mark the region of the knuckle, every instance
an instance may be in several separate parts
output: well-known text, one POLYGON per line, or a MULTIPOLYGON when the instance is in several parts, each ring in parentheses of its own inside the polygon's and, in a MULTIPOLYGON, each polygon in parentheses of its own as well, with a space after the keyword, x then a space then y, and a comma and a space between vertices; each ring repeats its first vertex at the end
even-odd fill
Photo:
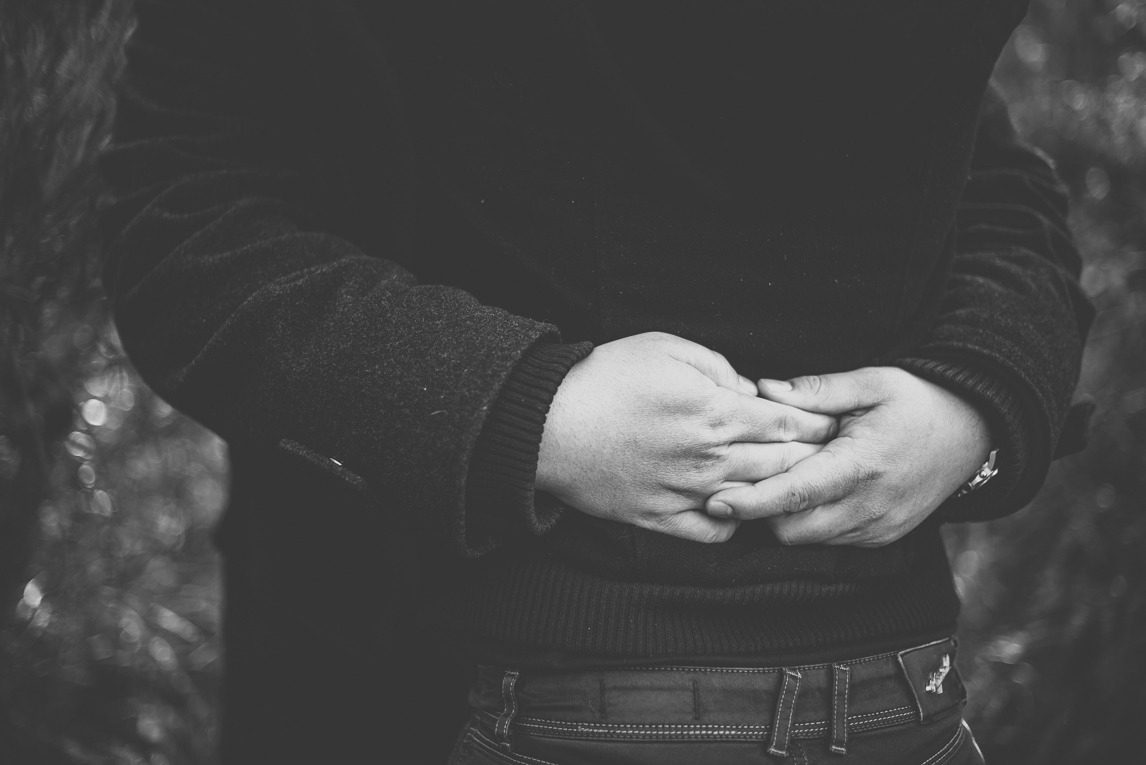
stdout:
POLYGON ((806 375, 797 378, 792 381, 793 386, 809 394, 816 396, 822 392, 825 385, 823 378, 817 375, 806 375))
POLYGON ((857 491, 865 489, 881 482, 885 475, 885 471, 878 466, 870 465, 865 465, 854 473, 851 477, 851 487, 853 491, 857 491))
POLYGON ((777 440, 784 441, 794 441, 798 431, 797 426, 796 419, 792 413, 786 412, 782 412, 774 419, 774 436, 777 440))
POLYGON ((731 448, 729 444, 718 444, 707 449, 701 454, 692 467, 693 482, 702 489, 709 490, 724 479, 734 466, 734 460, 731 454, 731 448))
POLYGON ((789 447, 784 449, 780 452, 778 464, 776 465, 777 473, 786 473, 799 459, 794 449, 789 447))
POLYGON ((685 467, 678 471, 674 471, 672 476, 666 478, 663 484, 663 488, 679 501, 690 504, 706 499, 717 481, 715 477, 718 472, 712 464, 706 463, 685 467))
POLYGON ((715 396, 702 406, 702 419, 705 427, 709 432, 716 443, 729 443, 735 424, 735 412, 728 398, 724 396, 715 396))
POLYGON ((777 472, 782 473, 786 472, 795 465, 813 454, 817 453, 819 449, 808 448, 808 445, 798 442, 792 442, 784 447, 780 453, 780 459, 777 472))
POLYGON ((799 512, 807 508, 810 502, 810 491, 804 484, 793 482, 788 485, 785 489, 781 499, 781 509, 786 513, 792 513, 799 512))

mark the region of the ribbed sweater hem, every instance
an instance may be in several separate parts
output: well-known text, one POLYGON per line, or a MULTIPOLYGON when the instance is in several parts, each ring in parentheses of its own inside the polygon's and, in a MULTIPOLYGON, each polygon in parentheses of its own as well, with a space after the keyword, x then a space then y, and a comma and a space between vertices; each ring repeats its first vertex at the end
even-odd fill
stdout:
POLYGON ((724 587, 696 587, 610 580, 542 556, 503 561, 486 569, 458 611, 448 617, 449 626, 471 639, 466 647, 479 661, 494 662, 517 651, 519 664, 528 664, 531 653, 565 654, 562 663, 593 664, 593 659, 642 661, 668 657, 705 663, 717 657, 750 657, 754 663, 766 662, 768 656, 796 656, 813 661, 854 655, 854 646, 893 639, 949 634, 954 630, 959 604, 938 531, 931 528, 911 570, 898 577, 864 582, 827 582, 798 580, 724 587))

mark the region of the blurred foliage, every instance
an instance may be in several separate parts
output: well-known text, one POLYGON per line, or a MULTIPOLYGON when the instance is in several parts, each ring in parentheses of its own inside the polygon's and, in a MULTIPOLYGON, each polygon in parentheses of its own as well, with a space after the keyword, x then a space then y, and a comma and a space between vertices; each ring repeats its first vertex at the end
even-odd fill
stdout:
POLYGON ((1146 315, 1146 39, 1146 1, 1041 0, 1032 4, 1026 23, 1018 29, 995 71, 1022 134, 1053 158, 1072 195, 1072 226, 1086 262, 1081 283, 1099 311, 1086 350, 1079 393, 1092 395, 1098 403, 1086 452, 1057 462, 1037 500, 1025 510, 995 523, 949 528, 948 535, 956 579, 963 596, 961 666, 972 694, 967 715, 990 763, 1055 763, 1126 762, 1146 706, 1146 315))
MULTIPOLYGON (((98 242, 90 220, 99 195, 90 160, 106 137, 113 106, 110 86, 122 63, 121 44, 130 28, 130 0, 4 0, 0 10, 0 370, 0 761, 18 763, 207 763, 213 760, 220 667, 218 562, 208 534, 224 503, 227 470, 225 445, 154 397, 126 361, 100 301, 92 263, 98 242)), ((950 527, 947 537, 964 609, 960 663, 972 692, 967 714, 992 764, 1122 761, 1146 704, 1146 346, 1146 10, 1146 0, 1035 0, 1026 23, 1017 31, 995 72, 1023 134, 1054 158, 1073 196, 1073 226, 1087 261, 1082 283, 1100 310, 1086 354, 1081 389, 1098 403, 1088 451, 1057 463, 1033 506, 995 523, 950 527)))
POLYGON ((0 279, 0 595, 7 596, 22 574, 34 515, 30 510, 46 485, 49 469, 47 444, 63 435, 71 418, 70 384, 78 373, 77 352, 68 344, 57 339, 77 317, 96 309, 98 292, 93 278, 98 250, 93 212, 99 196, 93 159, 110 132, 114 101, 110 84, 123 65, 122 43, 130 18, 125 3, 0 3, 0 279))
POLYGON ((24 588, 15 606, 16 627, 4 633, 1 648, 12 662, 3 690, 20 738, 20 762, 207 763, 213 761, 220 668, 220 572, 209 531, 221 512, 226 492, 226 447, 220 439, 178 414, 144 387, 123 355, 113 331, 82 324, 64 338, 78 349, 83 369, 74 392, 75 414, 71 432, 53 447, 51 489, 37 509, 39 535, 24 588))

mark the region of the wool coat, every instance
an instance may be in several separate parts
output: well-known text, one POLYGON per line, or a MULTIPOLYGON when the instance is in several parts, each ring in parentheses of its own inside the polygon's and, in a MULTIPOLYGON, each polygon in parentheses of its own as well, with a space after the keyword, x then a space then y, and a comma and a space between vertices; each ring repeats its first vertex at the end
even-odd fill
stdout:
POLYGON ((231 501, 218 533, 226 583, 223 753, 228 760, 376 758, 440 758, 459 722, 472 659, 542 667, 681 661, 766 665, 846 656, 951 634, 959 607, 937 530, 940 521, 991 518, 1022 507, 1040 486, 1052 456, 1079 447, 1084 411, 1068 409, 1091 309, 1078 288, 1079 259, 1065 226, 1065 196, 1046 158, 1019 141, 988 73, 1026 4, 1017 0, 755 2, 516 0, 390 2, 191 0, 141 3, 114 143, 103 163, 116 197, 104 216, 109 244, 106 283, 126 350, 157 393, 226 438, 232 451, 231 501), (746 524, 728 544, 705 546, 578 514, 532 487, 546 410, 567 370, 599 343, 645 331, 668 331, 723 352, 744 375, 778 377, 894 364, 967 397, 987 418, 1000 453, 1001 475, 977 493, 949 501, 918 530, 884 549, 781 547, 764 524, 746 524))

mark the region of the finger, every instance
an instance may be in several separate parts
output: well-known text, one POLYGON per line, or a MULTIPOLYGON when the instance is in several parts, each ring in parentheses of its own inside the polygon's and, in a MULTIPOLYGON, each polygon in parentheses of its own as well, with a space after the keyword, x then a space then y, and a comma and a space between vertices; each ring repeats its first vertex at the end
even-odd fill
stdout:
POLYGON ((824 443, 834 438, 838 431, 838 420, 833 416, 806 411, 798 408, 760 398, 740 396, 733 403, 733 420, 736 424, 733 435, 736 441, 757 443, 798 441, 806 443, 824 443))
POLYGON ((674 353, 678 359, 694 367, 717 385, 754 398, 758 393, 757 386, 749 379, 739 374, 735 370, 723 355, 694 342, 673 351, 688 351, 681 353, 674 353))
POLYGON ((838 438, 827 447, 792 466, 789 470, 757 483, 750 488, 738 487, 720 491, 708 499, 705 508, 708 513, 720 517, 732 517, 744 520, 777 516, 801 512, 840 500, 852 493, 865 481, 865 474, 859 462, 843 440, 838 438))
POLYGON ((758 384, 760 394, 770 400, 809 411, 830 414, 839 414, 872 407, 886 398, 886 374, 880 368, 864 368, 850 372, 824 375, 811 375, 794 378, 788 381, 761 379, 758 384))
POLYGON ((728 541, 739 526, 740 520, 727 518, 714 518, 694 509, 671 515, 660 517, 652 528, 663 533, 697 542, 708 543, 718 543, 728 541))
MULTIPOLYGON (((746 487, 773 476, 786 471, 798 462, 811 456, 824 447, 820 444, 797 442, 763 443, 740 442, 730 445, 722 467, 725 471, 724 481, 729 482, 743 482, 746 487)), ((732 485, 724 485, 720 488, 732 488, 732 485)))
POLYGON ((850 513, 840 503, 815 508, 804 512, 768 518, 767 521, 778 541, 785 545, 828 544, 847 544, 857 526, 854 513, 850 513))

